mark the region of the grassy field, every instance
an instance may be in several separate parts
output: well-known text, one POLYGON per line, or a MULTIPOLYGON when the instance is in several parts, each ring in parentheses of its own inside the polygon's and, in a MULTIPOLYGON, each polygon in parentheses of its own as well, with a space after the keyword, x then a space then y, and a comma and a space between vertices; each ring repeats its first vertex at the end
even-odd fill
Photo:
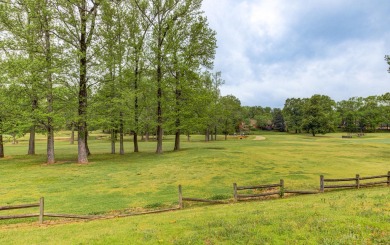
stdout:
MULTIPOLYGON (((246 185, 276 183, 283 177, 287 189, 317 190, 319 186, 319 175, 324 174, 327 178, 352 177, 358 173, 362 176, 381 175, 390 170, 390 134, 370 134, 360 138, 341 139, 341 134, 332 134, 316 137, 305 135, 265 134, 266 140, 254 141, 255 135, 242 140, 231 138, 227 141, 206 142, 202 142, 203 136, 193 136, 191 142, 183 140, 182 151, 173 153, 173 138, 166 136, 164 143, 164 155, 155 155, 155 142, 140 142, 141 153, 130 153, 131 142, 125 143, 129 153, 123 156, 109 154, 110 146, 108 140, 93 140, 98 134, 91 134, 90 146, 92 153, 89 165, 77 165, 77 145, 68 144, 66 132, 58 136, 56 144, 56 157, 58 164, 45 166, 45 140, 37 140, 37 156, 26 156, 27 142, 21 139, 18 145, 5 144, 6 158, 0 160, 0 171, 2 183, 0 190, 0 206, 34 202, 41 196, 45 196, 45 211, 53 213, 96 214, 115 214, 147 209, 173 207, 177 205, 177 186, 182 183, 184 196, 232 199, 232 183, 246 185)), ((377 187, 372 189, 339 191, 319 195, 294 197, 283 199, 214 206, 192 205, 182 211, 161 214, 110 220, 38 226, 36 220, 16 220, 0 221, 0 244, 47 243, 92 243, 97 244, 120 243, 143 243, 212 244, 222 242, 235 244, 290 243, 354 244, 358 243, 385 244, 390 242, 390 189, 377 187)))

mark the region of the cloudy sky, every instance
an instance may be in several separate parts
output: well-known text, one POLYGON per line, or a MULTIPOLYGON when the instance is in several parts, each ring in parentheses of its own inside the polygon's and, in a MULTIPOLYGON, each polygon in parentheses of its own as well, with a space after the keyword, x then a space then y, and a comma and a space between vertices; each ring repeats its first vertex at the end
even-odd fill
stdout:
POLYGON ((217 33, 218 46, 214 69, 221 72, 226 84, 221 87, 222 95, 233 94, 241 100, 242 105, 255 105, 277 107, 283 107, 285 99, 295 97, 306 98, 316 94, 328 95, 337 101, 357 96, 379 95, 390 91, 390 75, 387 71, 388 66, 383 57, 390 52, 390 0, 203 0, 203 8, 211 26, 217 33))

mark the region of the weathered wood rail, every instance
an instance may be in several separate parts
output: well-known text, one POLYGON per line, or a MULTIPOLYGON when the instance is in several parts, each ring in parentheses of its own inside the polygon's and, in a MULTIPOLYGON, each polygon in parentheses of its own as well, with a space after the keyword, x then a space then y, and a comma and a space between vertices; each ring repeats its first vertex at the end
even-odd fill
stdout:
POLYGON ((5 206, 0 206, 0 211, 8 210, 23 209, 31 208, 35 207, 39 207, 39 213, 35 214, 28 214, 10 215, 0 216, 0 220, 11 219, 18 219, 25 218, 38 217, 40 225, 41 223, 42 225, 44 218, 44 199, 45 198, 41 197, 38 203, 26 204, 17 205, 5 206))
POLYGON ((178 186, 179 198, 179 209, 185 208, 184 207, 184 201, 199 202, 214 204, 224 204, 228 203, 226 201, 218 200, 214 200, 198 198, 187 197, 183 197, 182 190, 182 186, 180 185, 178 186))
POLYGON ((326 190, 325 189, 346 188, 356 188, 358 189, 362 187, 378 185, 386 184, 390 187, 390 170, 386 175, 370 176, 366 177, 362 177, 358 174, 353 178, 342 178, 326 179, 323 174, 320 177, 320 192, 324 192, 326 190), (340 184, 326 185, 327 182, 355 182, 352 184, 340 184), (386 180, 371 182, 367 182, 364 180, 371 180, 374 179, 386 179, 386 180))
POLYGON ((259 185, 253 186, 238 186, 237 183, 233 183, 233 191, 234 201, 238 201, 248 199, 250 199, 262 197, 276 195, 280 195, 278 196, 283 197, 284 193, 284 181, 282 178, 278 184, 259 185), (245 190, 254 190, 265 189, 276 188, 279 187, 279 191, 273 191, 261 193, 243 194, 239 194, 238 191, 245 190))

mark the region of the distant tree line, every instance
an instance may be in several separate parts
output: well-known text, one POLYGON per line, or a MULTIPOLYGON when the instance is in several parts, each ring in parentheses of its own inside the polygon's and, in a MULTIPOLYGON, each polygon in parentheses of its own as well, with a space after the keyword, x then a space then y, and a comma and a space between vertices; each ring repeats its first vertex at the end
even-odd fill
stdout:
POLYGON ((356 132, 374 132, 379 129, 390 130, 390 92, 379 96, 359 97, 353 97, 347 100, 336 102, 326 95, 314 95, 309 98, 290 98, 286 100, 283 109, 257 106, 249 107, 243 107, 244 121, 247 129, 259 129, 281 131, 296 133, 310 133, 314 136, 317 134, 324 134, 338 130, 351 133, 356 132))

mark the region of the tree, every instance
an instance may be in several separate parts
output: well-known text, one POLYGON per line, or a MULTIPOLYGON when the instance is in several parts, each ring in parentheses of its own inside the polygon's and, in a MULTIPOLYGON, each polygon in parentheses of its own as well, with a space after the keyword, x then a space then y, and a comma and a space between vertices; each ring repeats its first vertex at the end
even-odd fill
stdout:
POLYGON ((6 50, 7 60, 3 70, 7 72, 9 77, 13 79, 13 83, 23 86, 25 95, 29 97, 31 107, 30 110, 30 118, 25 122, 29 122, 30 134, 28 153, 30 155, 35 154, 35 132, 37 124, 37 114, 40 86, 41 77, 39 73, 42 61, 40 55, 39 19, 36 14, 35 7, 32 1, 25 0, 17 2, 2 3, 2 11, 0 11, 0 21, 6 33, 4 36, 9 38, 4 40, 2 49, 6 50))
POLYGON ((156 153, 162 153, 163 121, 163 98, 164 88, 168 87, 167 80, 167 67, 165 63, 166 58, 169 56, 169 45, 173 44, 168 41, 168 36, 175 32, 176 27, 180 24, 177 23, 185 22, 189 16, 199 16, 201 13, 201 0, 157 0, 147 1, 135 0, 135 3, 139 10, 144 20, 148 22, 151 28, 150 43, 150 48, 152 55, 151 66, 153 66, 153 71, 155 75, 157 108, 156 118, 157 126, 157 144, 156 153))
POLYGON ((53 98, 52 93, 53 85, 52 72, 53 74, 52 59, 51 30, 52 32, 50 4, 49 0, 22 0, 20 1, 1 3, 2 10, 0 13, 0 22, 6 32, 4 41, 2 46, 6 53, 7 57, 7 62, 4 70, 15 85, 23 87, 24 94, 30 99, 31 110, 28 111, 29 119, 25 121, 29 123, 30 132, 29 147, 28 154, 31 155, 35 154, 35 134, 38 125, 46 129, 48 142, 47 147, 47 163, 54 163, 54 146, 53 123, 53 98))
POLYGON ((128 51, 125 57, 127 66, 127 71, 126 71, 128 82, 128 90, 132 92, 132 97, 133 103, 129 103, 129 105, 133 111, 133 123, 132 127, 133 139, 133 152, 139 152, 138 136, 144 128, 147 132, 147 140, 149 136, 149 123, 143 124, 141 120, 142 114, 147 109, 143 108, 143 104, 149 103, 151 101, 141 101, 146 98, 145 87, 149 85, 142 84, 143 82, 148 81, 145 74, 147 72, 148 60, 148 42, 150 42, 150 29, 152 22, 145 18, 139 10, 139 2, 131 1, 128 5, 127 15, 123 17, 128 34, 127 41, 128 51))
POLYGON ((354 132, 359 126, 361 119, 359 111, 363 104, 363 102, 362 98, 355 97, 349 98, 351 99, 341 101, 337 103, 337 111, 339 114, 341 122, 340 121, 340 126, 344 128, 347 132, 354 132))
POLYGON ((314 95, 304 103, 304 118, 302 124, 303 128, 314 136, 318 133, 324 134, 332 131, 334 128, 335 113, 334 109, 335 103, 330 97, 323 95, 314 95))
POLYGON ((193 95, 192 90, 203 80, 197 79, 197 71, 203 68, 210 69, 212 68, 216 45, 215 32, 208 27, 207 19, 202 16, 196 15, 195 16, 189 15, 172 28, 172 32, 167 35, 168 48, 167 52, 167 61, 171 64, 166 66, 172 78, 172 92, 174 100, 172 104, 173 112, 171 114, 174 119, 175 142, 174 149, 176 151, 180 150, 180 138, 183 120, 184 120, 185 102, 193 95))
POLYGON ((291 131, 289 130, 295 131, 295 133, 300 133, 302 128, 303 112, 305 101, 307 99, 294 98, 290 98, 285 101, 284 107, 282 111, 285 122, 285 125, 287 129, 287 131, 291 131))
POLYGON ((319 133, 324 134, 328 133, 334 130, 335 126, 335 121, 336 117, 335 108, 336 104, 329 96, 323 95, 319 95, 317 94, 308 99, 304 105, 303 113, 304 117, 302 124, 304 129, 309 132, 314 136, 319 133))
POLYGON ((242 117, 241 112, 241 103, 239 99, 232 95, 226 95, 228 96, 223 96, 219 99, 217 107, 218 111, 219 119, 222 129, 222 132, 225 136, 225 140, 227 140, 227 136, 228 134, 236 132, 237 129, 242 117))
POLYGON ((56 0, 56 7, 57 22, 56 31, 56 36, 71 47, 71 52, 77 55, 78 67, 78 163, 83 164, 88 162, 88 157, 89 151, 87 143, 87 137, 88 133, 87 128, 87 116, 88 82, 89 58, 91 47, 93 43, 93 37, 95 33, 96 22, 100 1, 78 0, 72 1, 60 0, 56 0))
POLYGON ((256 124, 259 128, 269 130, 272 128, 272 121, 273 117, 272 112, 272 108, 268 107, 259 107, 258 109, 257 107, 257 112, 254 118, 256 120, 256 124))
POLYGON ((378 101, 380 104, 381 113, 380 113, 382 117, 382 124, 383 122, 386 126, 388 130, 389 129, 390 121, 390 93, 386 93, 378 97, 378 101))
POLYGON ((284 118, 282 112, 282 110, 278 108, 274 108, 272 113, 273 115, 272 124, 273 122, 273 129, 278 131, 283 132, 285 131, 285 123, 284 118))
POLYGON ((359 117, 360 115, 359 126, 362 132, 365 129, 370 129, 371 131, 375 131, 377 127, 380 123, 382 119, 379 104, 378 97, 376 96, 369 96, 367 97, 362 99, 362 104, 360 108, 359 109, 359 117))
POLYGON ((99 43, 95 48, 94 52, 100 66, 100 73, 102 77, 100 84, 97 89, 98 91, 95 99, 95 103, 100 104, 99 110, 92 111, 99 114, 101 120, 105 121, 104 126, 111 131, 111 153, 115 154, 115 146, 118 132, 120 139, 120 154, 124 155, 124 127, 125 101, 125 96, 129 96, 129 89, 124 82, 124 59, 127 52, 126 47, 127 32, 124 23, 126 12, 125 3, 120 1, 112 3, 112 2, 101 2, 101 22, 97 30, 97 34, 100 38, 99 43))

